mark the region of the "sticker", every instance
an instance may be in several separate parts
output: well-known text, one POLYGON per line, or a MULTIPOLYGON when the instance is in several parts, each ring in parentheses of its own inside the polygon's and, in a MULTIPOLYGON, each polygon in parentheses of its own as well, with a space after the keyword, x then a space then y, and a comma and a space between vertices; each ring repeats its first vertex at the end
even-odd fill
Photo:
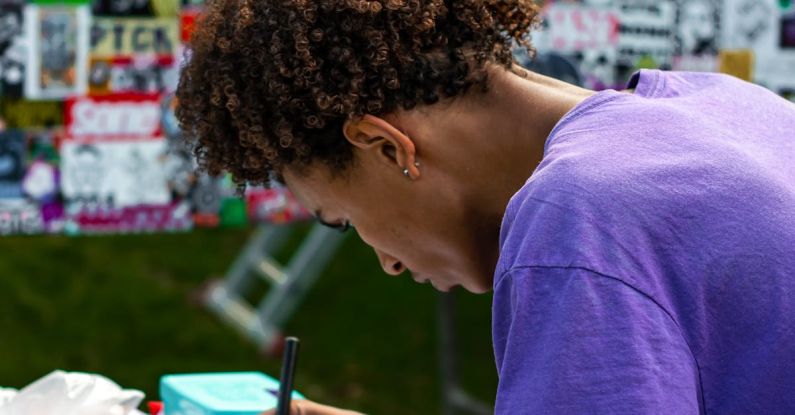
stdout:
POLYGON ((96 139, 105 140, 109 138, 124 138, 161 137, 161 107, 159 95, 127 94, 115 94, 114 95, 87 97, 78 97, 67 100, 65 112, 66 118, 66 133, 69 138, 83 142, 87 142, 96 139))

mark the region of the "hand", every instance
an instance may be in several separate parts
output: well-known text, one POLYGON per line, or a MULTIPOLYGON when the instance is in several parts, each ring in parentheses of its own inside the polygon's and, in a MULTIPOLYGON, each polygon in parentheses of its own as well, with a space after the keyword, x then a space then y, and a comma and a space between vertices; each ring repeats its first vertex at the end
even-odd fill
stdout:
MULTIPOLYGON (((290 415, 363 415, 363 414, 356 412, 323 405, 307 400, 296 400, 291 400, 290 411, 290 415)), ((276 410, 274 409, 261 414, 264 415, 276 415, 276 410)))

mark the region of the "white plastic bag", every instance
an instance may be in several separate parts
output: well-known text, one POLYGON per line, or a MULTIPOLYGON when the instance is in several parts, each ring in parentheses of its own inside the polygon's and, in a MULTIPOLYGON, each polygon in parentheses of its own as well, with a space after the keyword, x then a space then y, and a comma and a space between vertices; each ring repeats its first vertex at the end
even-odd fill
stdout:
POLYGON ((115 383, 109 379, 100 375, 56 370, 25 387, 13 395, 5 390, 0 391, 0 415, 129 415, 139 413, 136 408, 144 397, 143 393, 137 390, 123 390, 115 383))

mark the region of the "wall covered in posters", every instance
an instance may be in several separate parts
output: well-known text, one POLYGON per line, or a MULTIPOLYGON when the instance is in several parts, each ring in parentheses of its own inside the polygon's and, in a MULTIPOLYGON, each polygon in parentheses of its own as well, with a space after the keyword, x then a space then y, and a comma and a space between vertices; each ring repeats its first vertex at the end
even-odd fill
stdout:
MULTIPOLYGON (((0 0, 0 235, 52 233, 82 234, 169 231, 181 231, 200 226, 233 226, 252 221, 280 222, 304 219, 309 216, 285 189, 250 188, 238 196, 229 178, 197 174, 193 157, 183 145, 173 112, 179 65, 202 0, 0 0)), ((532 38, 539 54, 534 61, 517 49, 517 61, 593 89, 622 88, 630 74, 641 67, 698 71, 721 71, 760 84, 795 101, 795 4, 785 0, 563 0, 543 2, 544 25, 532 38)))
POLYGON ((596 89, 623 87, 630 74, 640 68, 660 68, 670 70, 703 71, 722 71, 762 85, 784 96, 795 95, 795 6, 792 1, 766 0, 563 0, 543 2, 545 20, 542 29, 534 37, 539 56, 553 55, 565 58, 580 72, 578 76, 584 86, 596 89), (604 42, 606 30, 597 23, 604 20, 599 17, 615 15, 617 22, 617 42, 604 42), (587 24, 578 24, 575 13, 589 16, 587 24))

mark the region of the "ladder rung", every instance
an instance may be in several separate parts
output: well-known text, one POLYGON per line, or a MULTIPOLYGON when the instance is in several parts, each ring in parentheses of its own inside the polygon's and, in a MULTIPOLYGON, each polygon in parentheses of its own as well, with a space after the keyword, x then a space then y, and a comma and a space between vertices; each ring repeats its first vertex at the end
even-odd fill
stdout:
POLYGON ((287 276, 281 265, 276 262, 272 257, 264 257, 257 262, 254 268, 260 276, 268 282, 276 284, 281 284, 287 280, 287 276))

